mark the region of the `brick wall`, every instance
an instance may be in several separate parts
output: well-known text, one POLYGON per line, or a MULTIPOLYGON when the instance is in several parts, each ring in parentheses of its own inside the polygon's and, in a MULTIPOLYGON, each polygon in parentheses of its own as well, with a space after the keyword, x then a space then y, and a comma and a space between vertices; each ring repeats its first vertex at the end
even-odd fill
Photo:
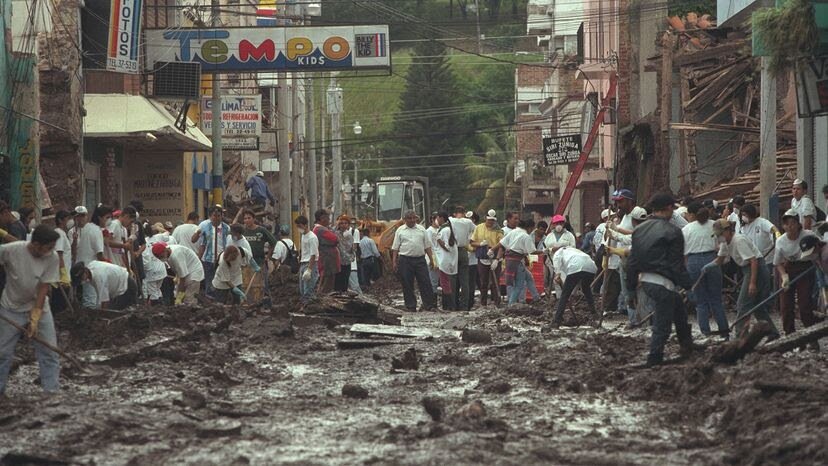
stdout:
MULTIPOLYGON (((542 87, 547 78, 551 75, 552 69, 551 67, 534 66, 524 65, 518 65, 516 76, 517 74, 516 85, 519 87, 542 87)), ((537 64, 542 66, 542 63, 537 64)))

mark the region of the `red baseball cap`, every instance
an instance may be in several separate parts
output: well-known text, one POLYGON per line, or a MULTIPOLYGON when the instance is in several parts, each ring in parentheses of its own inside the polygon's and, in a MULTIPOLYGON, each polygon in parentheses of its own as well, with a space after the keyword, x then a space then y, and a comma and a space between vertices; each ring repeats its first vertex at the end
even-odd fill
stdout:
POLYGON ((157 257, 158 257, 166 251, 168 247, 167 243, 163 242, 157 242, 152 245, 152 253, 157 257))

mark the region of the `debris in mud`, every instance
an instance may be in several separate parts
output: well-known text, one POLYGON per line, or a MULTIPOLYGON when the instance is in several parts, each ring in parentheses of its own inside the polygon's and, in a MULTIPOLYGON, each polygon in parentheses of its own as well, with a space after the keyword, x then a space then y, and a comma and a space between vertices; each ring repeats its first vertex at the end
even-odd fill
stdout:
POLYGON ((505 394, 511 391, 512 387, 509 382, 504 380, 478 384, 478 387, 482 389, 484 393, 491 394, 505 394))
POLYGON ((392 358, 392 370, 419 370, 419 361, 416 350, 415 348, 411 347, 399 356, 392 358))
POLYGON ((514 304, 516 305, 507 306, 503 312, 507 315, 516 316, 542 316, 544 313, 544 309, 540 307, 528 304, 514 304))
POLYGON ((485 418, 487 416, 487 412, 482 402, 478 400, 474 400, 456 410, 453 415, 454 418, 459 418, 468 420, 485 418))
POLYGON ((462 331, 461 336, 461 340, 464 342, 474 344, 492 344, 492 337, 490 333, 484 330, 470 329, 467 328, 462 331))
POLYGON ((47 456, 24 453, 9 452, 0 459, 0 466, 58 466, 69 465, 70 462, 47 456))
POLYGON ((351 383, 343 385, 342 390, 342 395, 348 398, 363 399, 367 399, 369 396, 369 391, 364 387, 360 385, 356 384, 349 384, 351 383))
POLYGON ((200 409, 205 407, 207 403, 206 397, 198 391, 190 389, 183 389, 181 392, 181 400, 173 400, 173 404, 190 408, 195 410, 200 409))
POLYGON ((734 364, 756 348, 755 347, 768 335, 771 334, 771 326, 765 322, 760 322, 757 324, 753 325, 745 335, 733 341, 720 345, 713 350, 711 357, 711 361, 729 364, 734 364))
POLYGON ((399 310, 380 303, 367 296, 344 292, 321 296, 311 302, 304 307, 304 314, 333 319, 341 323, 356 323, 377 324, 400 325, 402 314, 399 310))
POLYGON ((241 434, 242 424, 236 421, 218 419, 216 420, 206 421, 196 428, 196 433, 199 438, 215 438, 236 436, 241 434))
POLYGON ((434 396, 426 396, 421 399, 421 403, 426 412, 432 419, 434 421, 438 422, 442 420, 445 410, 445 402, 441 398, 434 396))
POLYGON ((441 326, 442 329, 451 330, 461 330, 465 328, 469 323, 469 319, 465 317, 461 316, 454 316, 444 322, 441 326))

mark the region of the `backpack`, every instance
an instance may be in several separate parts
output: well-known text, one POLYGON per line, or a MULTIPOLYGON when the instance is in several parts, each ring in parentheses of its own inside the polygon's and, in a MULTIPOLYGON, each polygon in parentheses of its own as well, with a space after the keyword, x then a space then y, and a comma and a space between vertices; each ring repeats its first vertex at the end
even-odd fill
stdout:
POLYGON ((299 260, 294 247, 288 245, 284 240, 280 240, 285 246, 287 250, 287 254, 283 264, 290 267, 291 273, 295 274, 299 272, 300 266, 299 260))

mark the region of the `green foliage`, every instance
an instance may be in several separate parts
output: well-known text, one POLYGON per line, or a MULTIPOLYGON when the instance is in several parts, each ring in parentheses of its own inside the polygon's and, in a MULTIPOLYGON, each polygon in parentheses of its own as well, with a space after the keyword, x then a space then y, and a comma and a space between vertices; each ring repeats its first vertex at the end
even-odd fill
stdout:
POLYGON ((463 170, 441 167, 462 162, 465 137, 469 127, 467 118, 462 115, 444 113, 459 106, 462 102, 459 96, 457 80, 447 60, 445 44, 434 41, 418 42, 413 51, 415 56, 406 75, 406 88, 400 98, 400 112, 393 125, 393 141, 389 142, 383 152, 389 158, 386 165, 389 172, 397 169, 431 178, 432 200, 447 198, 460 199, 465 181, 463 170), (438 159, 421 156, 441 154, 438 159))
POLYGON ((668 14, 671 16, 676 16, 683 17, 690 12, 694 12, 701 16, 703 14, 708 14, 715 17, 717 5, 717 0, 670 0, 668 8, 668 14))
POLYGON ((815 12, 810 0, 790 0, 780 8, 763 8, 753 13, 753 34, 758 35, 764 48, 770 59, 770 67, 772 71, 780 73, 786 70, 797 58, 813 54, 819 42, 819 34, 815 19, 815 12))

